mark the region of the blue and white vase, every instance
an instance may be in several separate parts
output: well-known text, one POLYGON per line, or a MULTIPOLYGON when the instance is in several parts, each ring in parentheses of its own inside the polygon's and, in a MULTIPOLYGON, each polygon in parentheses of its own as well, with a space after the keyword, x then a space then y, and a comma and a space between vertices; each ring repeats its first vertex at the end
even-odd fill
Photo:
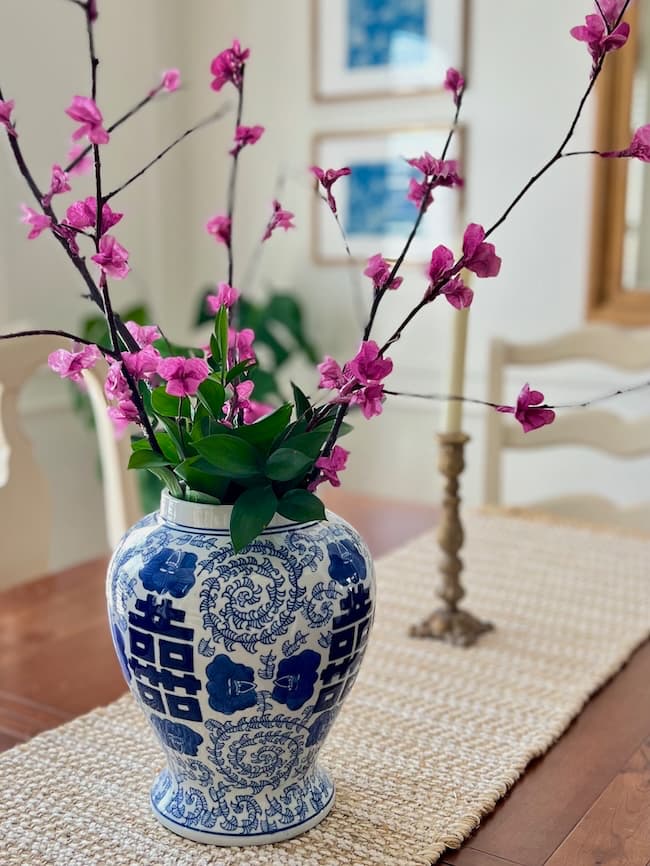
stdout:
POLYGON ((111 559, 107 580, 109 615, 116 650, 127 682, 166 753, 167 765, 154 782, 151 793, 153 812, 162 824, 179 835, 199 842, 223 845, 250 845, 287 840, 312 828, 327 815, 334 803, 334 782, 317 761, 318 753, 358 672, 374 616, 374 574, 370 554, 358 534, 344 520, 329 512, 327 522, 292 523, 277 515, 262 535, 236 555, 227 532, 232 507, 198 504, 177 500, 164 492, 159 511, 144 518, 127 532, 111 559))

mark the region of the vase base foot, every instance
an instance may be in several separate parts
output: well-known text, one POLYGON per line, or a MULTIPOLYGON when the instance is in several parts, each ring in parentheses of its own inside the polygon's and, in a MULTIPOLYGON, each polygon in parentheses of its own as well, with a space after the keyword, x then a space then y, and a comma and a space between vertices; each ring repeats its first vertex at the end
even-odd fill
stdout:
POLYGON ((163 770, 152 788, 151 805, 154 816, 167 829, 182 837, 199 843, 220 846, 252 846, 286 841, 307 832, 321 822, 333 808, 335 799, 335 786, 327 773, 318 767, 316 786, 304 781, 300 786, 305 792, 316 790, 325 795, 322 806, 318 799, 309 803, 309 815, 302 820, 298 820, 293 823, 282 824, 277 814, 284 812, 280 804, 280 796, 284 801, 283 791, 274 791, 266 795, 260 794, 256 799, 261 806, 263 798, 267 805, 266 810, 260 809, 261 815, 246 823, 246 827, 239 826, 229 833, 224 827, 230 822, 226 816, 214 816, 215 809, 206 810, 208 821, 197 822, 194 818, 196 812, 192 813, 192 826, 183 821, 177 807, 178 801, 188 794, 179 786, 174 797, 168 796, 173 784, 168 770, 163 770))
POLYGON ((453 610, 442 608, 433 612, 429 617, 419 624, 412 626, 409 630, 409 635, 413 637, 426 637, 441 640, 456 646, 469 646, 475 643, 481 635, 489 631, 493 630, 494 626, 488 622, 480 620, 470 613, 461 609, 453 610))

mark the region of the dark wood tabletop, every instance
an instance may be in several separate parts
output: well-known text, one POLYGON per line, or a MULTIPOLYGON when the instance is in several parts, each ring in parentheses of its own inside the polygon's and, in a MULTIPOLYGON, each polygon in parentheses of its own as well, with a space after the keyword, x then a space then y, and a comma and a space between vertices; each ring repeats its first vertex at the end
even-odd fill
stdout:
MULTIPOLYGON (((623 670, 598 692, 560 740, 544 757, 533 762, 521 779, 459 851, 442 855, 441 866, 626 866, 650 866, 650 642, 637 651, 623 670)), ((119 697, 126 689, 113 650, 106 622, 104 591, 105 559, 100 559, 0 592, 0 749, 7 748, 119 697)), ((333 491, 327 503, 360 530, 376 557, 435 524, 437 510, 426 506, 389 502, 333 491)))

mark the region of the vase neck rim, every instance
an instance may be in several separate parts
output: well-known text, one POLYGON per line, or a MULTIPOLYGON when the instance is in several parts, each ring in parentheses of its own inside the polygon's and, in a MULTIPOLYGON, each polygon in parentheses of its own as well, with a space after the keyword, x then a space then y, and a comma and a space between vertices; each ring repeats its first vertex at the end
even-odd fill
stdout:
MULTIPOLYGON (((233 506, 191 502, 173 497, 167 489, 161 492, 160 517, 165 522, 193 529, 220 530, 229 530, 230 521, 233 506)), ((293 528, 300 525, 276 513, 267 528, 293 528)))

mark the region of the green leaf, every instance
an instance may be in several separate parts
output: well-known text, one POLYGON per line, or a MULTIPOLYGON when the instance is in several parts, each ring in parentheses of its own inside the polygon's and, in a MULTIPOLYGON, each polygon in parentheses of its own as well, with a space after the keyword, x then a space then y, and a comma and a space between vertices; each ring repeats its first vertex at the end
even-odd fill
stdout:
POLYGON ((171 418, 160 416, 159 419, 160 423, 164 426, 166 432, 179 456, 179 459, 184 459, 186 450, 184 447, 179 426, 177 422, 171 418))
POLYGON ((231 538, 235 552, 239 552, 259 535, 270 522, 275 514, 277 503, 277 498, 271 486, 269 485, 264 487, 254 487, 241 494, 235 502, 231 516, 230 525, 231 538))
POLYGON ((165 456, 157 453, 150 449, 139 449, 133 452, 130 457, 127 468, 130 469, 144 469, 152 467, 163 467, 167 466, 169 462, 165 456))
POLYGON ((155 435, 156 439, 161 450, 167 459, 168 463, 174 464, 183 459, 183 454, 179 452, 171 436, 165 431, 158 431, 155 435))
POLYGON ((210 342, 212 353, 219 360, 221 367, 221 378, 222 384, 225 384, 225 378, 227 366, 228 352, 228 310, 224 305, 220 309, 215 319, 214 330, 214 348, 212 338, 210 342))
POLYGON ((291 416, 292 408, 290 404, 285 404, 270 414, 252 424, 239 427, 234 431, 236 435, 267 454, 274 442, 286 428, 291 416))
POLYGON ((303 475, 313 462, 312 458, 299 451, 289 448, 280 448, 272 453, 266 462, 264 471, 267 477, 275 481, 288 481, 303 475))
POLYGON ((211 377, 202 382, 197 391, 197 397, 200 402, 215 420, 220 420, 223 415, 223 405, 225 401, 225 391, 223 385, 211 377))
POLYGON ((220 372, 222 367, 220 356, 220 347, 216 338, 213 333, 210 337, 209 345, 210 349, 210 355, 208 358, 208 364, 214 372, 220 372))
POLYGON ((309 421, 313 415, 313 410, 307 397, 301 389, 296 384, 292 382, 291 385, 293 391, 294 401, 296 409, 296 416, 297 420, 304 418, 309 421))
POLYGON ((248 371, 251 367, 256 365, 256 361, 252 359, 247 359, 240 362, 229 369, 226 378, 226 384, 230 384, 235 379, 241 376, 248 371))
POLYGON ((165 386, 160 386, 151 392, 151 399, 153 411, 159 416, 170 417, 189 416, 189 404, 186 398, 181 398, 170 395, 166 392, 165 386))
POLYGON ((169 491, 171 495, 177 498, 183 498, 183 490, 178 480, 172 471, 166 468, 161 468, 149 467, 148 470, 162 481, 165 486, 169 491))
POLYGON ((303 453, 312 459, 316 459, 329 435, 327 431, 314 431, 288 437, 282 444, 283 447, 293 449, 303 453))
POLYGON ((249 443, 234 435, 224 434, 217 434, 195 442, 194 447, 214 469, 216 473, 234 478, 247 477, 259 473, 263 462, 261 453, 249 443))
POLYGON ((184 498, 188 501, 203 504, 212 504, 219 505, 221 504, 221 500, 211 495, 193 490, 187 490, 184 498))
POLYGON ((203 458, 195 456, 187 459, 177 466, 175 470, 178 475, 186 481, 190 490, 199 492, 221 500, 230 484, 229 479, 210 471, 211 467, 203 458))
POLYGON ((278 513, 291 520, 298 522, 306 522, 314 520, 325 520, 326 518, 324 506, 320 499, 312 493, 301 489, 295 489, 287 492, 279 501, 276 509, 278 513))

